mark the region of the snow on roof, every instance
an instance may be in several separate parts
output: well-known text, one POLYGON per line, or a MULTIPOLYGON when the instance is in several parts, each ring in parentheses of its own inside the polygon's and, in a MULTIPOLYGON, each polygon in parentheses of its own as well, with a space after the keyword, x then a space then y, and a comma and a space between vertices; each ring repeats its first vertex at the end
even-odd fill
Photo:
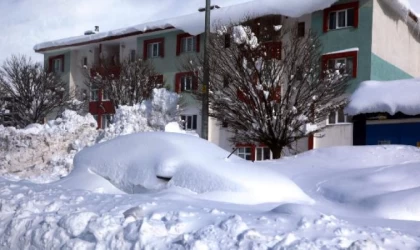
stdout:
POLYGON ((352 48, 336 51, 334 51, 323 54, 324 55, 336 54, 341 53, 352 52, 359 51, 359 48, 357 47, 353 48, 352 48))
POLYGON ((419 96, 420 90, 420 78, 415 79, 409 79, 390 81, 368 81, 362 82, 360 86, 353 94, 350 99, 350 102, 344 111, 350 115, 354 115, 368 113, 372 113, 385 112, 393 115, 398 112, 401 112, 408 115, 416 115, 420 114, 420 100, 419 96))
MULTIPOLYGON (((197 35, 204 32, 204 12, 198 12, 188 15, 155 21, 115 30, 99 33, 92 35, 86 35, 73 37, 41 43, 34 46, 34 50, 38 52, 70 46, 77 46, 92 42, 98 42, 104 39, 109 39, 118 38, 122 36, 136 35, 153 31, 173 28, 182 30, 193 35, 197 35)), ((286 0, 258 0, 212 10, 211 13, 211 22, 225 24, 239 21, 248 16, 255 17, 273 14, 278 14, 293 17, 299 17, 308 13, 327 8, 338 0, 296 0, 292 1, 286 0)))

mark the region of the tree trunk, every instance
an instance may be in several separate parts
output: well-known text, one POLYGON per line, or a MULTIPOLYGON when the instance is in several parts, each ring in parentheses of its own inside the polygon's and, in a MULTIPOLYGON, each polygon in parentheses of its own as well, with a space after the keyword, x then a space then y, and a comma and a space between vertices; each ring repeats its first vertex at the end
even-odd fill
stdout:
POLYGON ((277 159, 281 158, 282 150, 283 152, 283 147, 279 146, 274 146, 270 147, 270 149, 271 150, 273 155, 273 159, 277 159))

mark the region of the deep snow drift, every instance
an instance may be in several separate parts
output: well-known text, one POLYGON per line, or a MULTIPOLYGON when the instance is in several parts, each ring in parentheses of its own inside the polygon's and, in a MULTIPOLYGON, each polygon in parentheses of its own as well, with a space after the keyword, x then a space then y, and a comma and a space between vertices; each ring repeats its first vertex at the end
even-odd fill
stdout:
POLYGON ((153 89, 152 99, 133 106, 122 106, 117 109, 112 125, 104 130, 96 130, 97 123, 91 115, 80 116, 76 112, 67 110, 60 117, 45 124, 31 124, 27 128, 21 129, 0 126, 0 174, 9 174, 7 178, 23 178, 42 183, 50 182, 67 175, 73 169, 73 159, 76 153, 85 147, 123 135, 146 131, 164 131, 167 124, 172 123, 171 131, 177 131, 178 94, 162 89, 153 89))
MULTIPOLYGON (((417 202, 419 198, 420 150, 412 147, 398 146, 345 147, 317 150, 277 161, 244 164, 245 171, 238 171, 238 178, 251 168, 267 173, 274 171, 293 180, 300 188, 314 200, 315 204, 275 203, 248 206, 204 200, 183 188, 173 186, 158 192, 139 194, 101 194, 79 189, 87 186, 81 178, 69 189, 63 189, 51 184, 34 184, 27 182, 12 182, 0 178, 0 248, 5 249, 180 249, 337 249, 420 249, 420 220, 417 202)), ((231 166, 219 158, 219 149, 214 151, 210 146, 200 145, 185 157, 185 152, 176 151, 173 157, 187 162, 205 156, 197 161, 196 173, 211 173, 202 181, 205 188, 211 178, 222 175, 228 183, 235 183, 245 189, 250 178, 241 183, 229 174, 231 166), (215 168, 209 170, 199 161, 215 168), (223 163, 223 166, 212 166, 213 162, 223 163)), ((123 142, 128 145, 127 140, 138 137, 130 135, 83 150, 77 160, 95 167, 99 170, 106 170, 109 165, 94 154, 123 142)), ((165 156, 166 150, 174 145, 160 145, 162 154, 153 153, 150 158, 141 161, 142 163, 153 162, 153 156, 165 156)), ((169 141, 183 138, 187 144, 197 138, 186 135, 167 135, 169 141)), ((178 171, 161 171, 157 167, 150 170, 175 178, 178 171)), ((273 197, 287 190, 274 188, 269 192, 273 197)), ((125 162, 118 156, 120 163, 128 163, 136 157, 128 153, 130 159, 125 162)), ((239 166, 243 160, 231 159, 231 164, 239 166)), ((121 170, 129 170, 129 165, 122 164, 121 170)), ((116 164, 116 172, 110 175, 114 179, 119 172, 116 164)), ((261 181, 258 171, 252 178, 261 181)), ((236 199, 236 194, 232 193, 227 198, 236 199)), ((156 151, 156 145, 146 140, 156 151)), ((139 157, 147 154, 139 150, 139 157)), ((268 180, 278 179, 274 174, 268 180)), ((197 180, 191 175, 186 175, 192 180, 197 180)), ((129 153, 137 152, 134 147, 129 153)), ((112 158, 111 154, 106 156, 108 160, 112 158)), ((137 145, 141 142, 132 142, 137 145)))
POLYGON ((110 193, 121 193, 121 191, 128 193, 140 193, 150 190, 158 190, 170 187, 182 188, 197 194, 199 198, 211 199, 229 202, 251 204, 270 202, 295 202, 312 203, 311 199, 304 194, 295 184, 280 174, 261 168, 234 155, 227 160, 229 153, 216 145, 197 137, 185 134, 158 132, 132 134, 119 137, 115 139, 86 148, 77 154, 74 160, 74 169, 69 176, 55 184, 65 188, 73 189, 74 187, 92 191, 110 193), (157 177, 170 179, 169 183, 157 177))

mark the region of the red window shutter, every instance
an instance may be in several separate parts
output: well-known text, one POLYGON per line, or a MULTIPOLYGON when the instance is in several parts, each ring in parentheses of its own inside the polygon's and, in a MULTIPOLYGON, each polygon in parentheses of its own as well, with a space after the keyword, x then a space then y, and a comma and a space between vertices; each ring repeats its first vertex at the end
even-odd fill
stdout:
POLYGON ((194 73, 193 76, 193 84, 192 88, 193 86, 193 91, 197 91, 198 89, 198 78, 194 73))
POLYGON ((324 33, 328 32, 329 18, 330 9, 325 9, 323 13, 324 17, 323 15, 323 31, 324 33))
POLYGON ((175 77, 175 91, 176 93, 180 93, 180 89, 181 81, 182 74, 181 73, 177 73, 175 77))
POLYGON ((355 5, 354 14, 354 27, 357 28, 358 28, 359 20, 359 3, 358 1, 355 5))
POLYGON ((147 52, 148 52, 148 48, 147 48, 148 46, 148 42, 146 41, 144 41, 143 48, 143 58, 145 61, 148 57, 147 52))
POLYGON ((165 46, 163 38, 161 42, 160 41, 159 51, 160 49, 159 53, 160 51, 160 55, 163 59, 165 55, 164 56, 165 49, 164 48, 165 46))
POLYGON ((196 38, 196 52, 200 52, 200 45, 201 39, 200 41, 201 36, 199 35, 197 35, 196 38))
POLYGON ((158 82, 162 84, 163 85, 164 80, 163 79, 163 75, 159 75, 158 78, 158 82))
POLYGON ((177 37, 176 51, 176 55, 179 56, 181 52, 181 45, 183 34, 178 34, 177 37))

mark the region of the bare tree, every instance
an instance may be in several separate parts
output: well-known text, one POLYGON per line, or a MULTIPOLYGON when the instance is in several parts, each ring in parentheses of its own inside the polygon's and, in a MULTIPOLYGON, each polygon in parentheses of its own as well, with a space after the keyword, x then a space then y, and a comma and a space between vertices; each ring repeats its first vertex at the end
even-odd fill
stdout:
MULTIPOLYGON (((336 68, 328 68, 328 63, 321 60, 321 44, 316 35, 310 32, 305 34, 297 30, 297 25, 292 27, 283 27, 273 19, 264 21, 247 20, 243 23, 217 27, 217 33, 212 35, 208 44, 210 69, 210 92, 209 96, 210 116, 215 118, 221 123, 227 124, 229 130, 234 135, 229 139, 234 143, 248 143, 263 144, 270 148, 274 158, 280 158, 284 149, 292 147, 293 143, 302 138, 307 137, 310 132, 316 132, 323 129, 323 125, 312 126, 309 131, 308 125, 317 123, 326 118, 330 112, 343 103, 343 96, 348 86, 348 67, 341 65, 336 68)), ((202 81, 202 56, 195 58, 188 58, 183 64, 186 71, 196 72, 197 77, 202 81)), ((196 93, 196 98, 201 99, 201 93, 196 93)))
POLYGON ((20 127, 24 127, 32 123, 42 123, 47 116, 53 114, 58 114, 64 110, 73 101, 73 97, 67 87, 67 83, 65 82, 57 75, 44 69, 41 63, 34 63, 31 59, 24 56, 13 56, 6 60, 0 70, 0 88, 2 93, 0 99, 4 100, 3 108, 7 106, 13 108, 13 114, 11 123, 15 124, 20 127))
POLYGON ((163 87, 163 77, 156 72, 151 62, 147 60, 137 59, 133 61, 127 60, 118 65, 103 64, 99 67, 94 67, 89 71, 85 69, 85 84, 91 89, 95 89, 102 90, 104 95, 107 95, 109 99, 113 101, 114 105, 117 107, 120 105, 133 105, 141 102, 150 99, 154 88, 159 88, 163 87))

